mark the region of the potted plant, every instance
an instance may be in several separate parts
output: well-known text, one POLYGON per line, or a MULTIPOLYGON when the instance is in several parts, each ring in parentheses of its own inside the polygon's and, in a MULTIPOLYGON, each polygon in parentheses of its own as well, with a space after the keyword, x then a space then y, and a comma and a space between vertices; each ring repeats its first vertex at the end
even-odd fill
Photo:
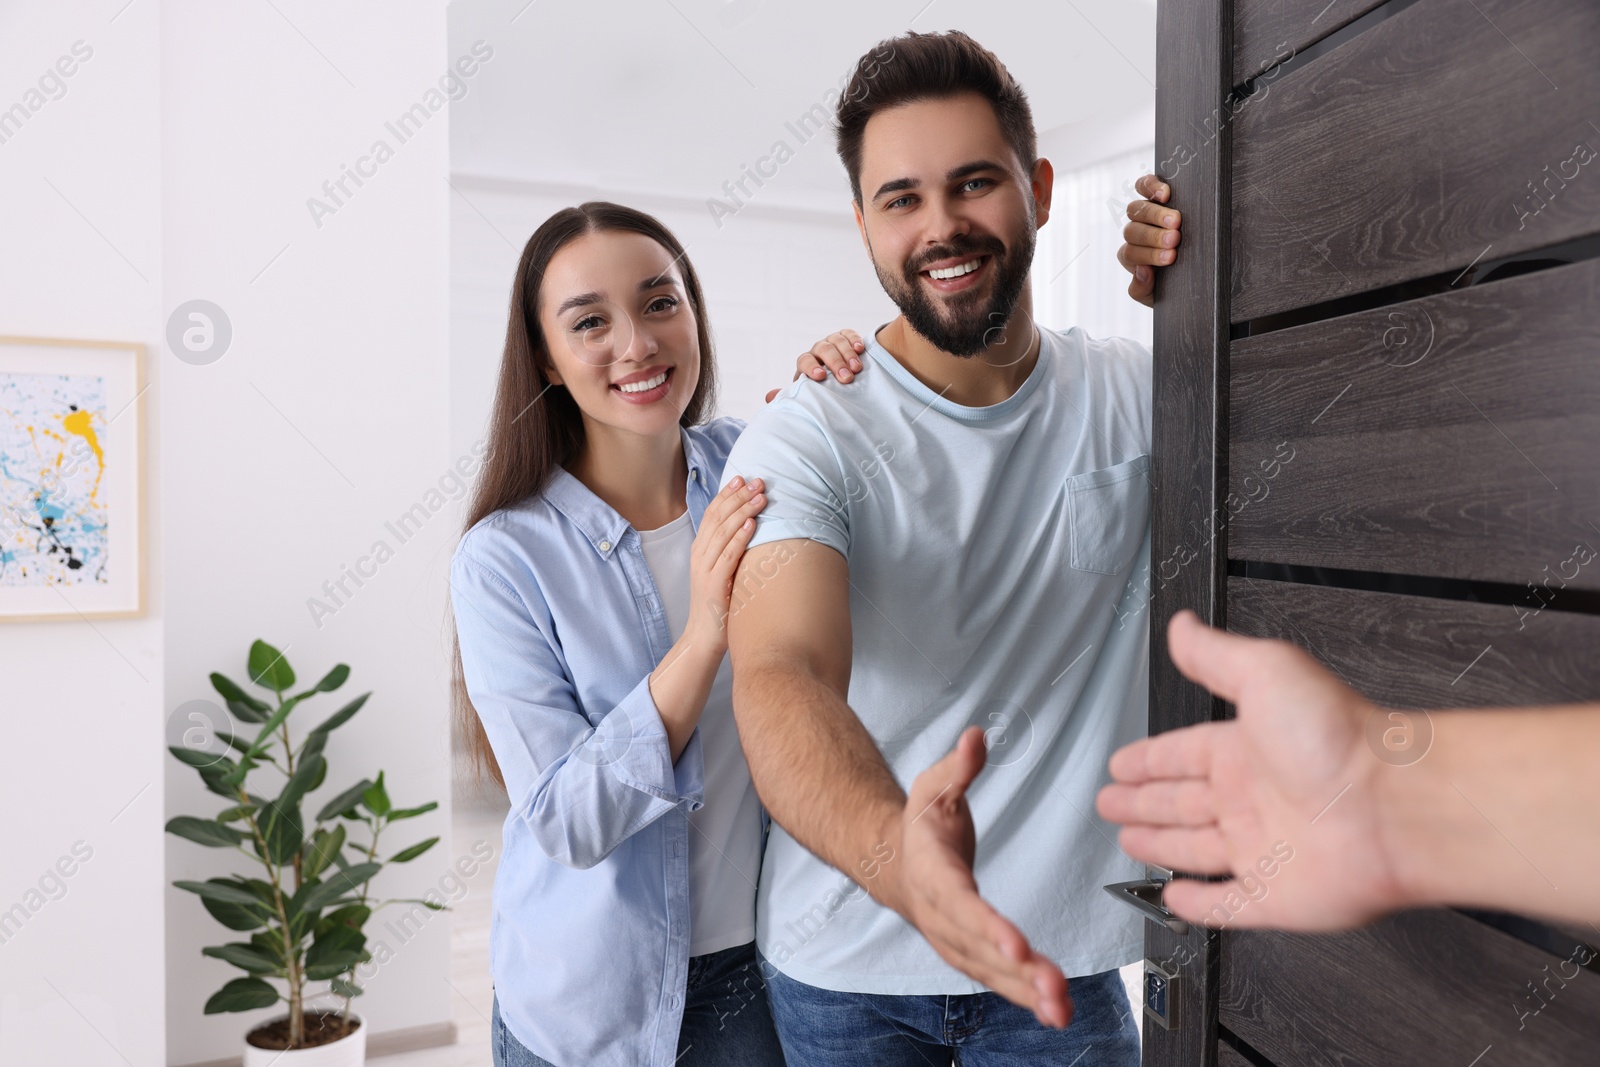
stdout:
MULTIPOLYGON (((209 678, 236 721, 258 727, 252 733, 215 728, 218 752, 206 737, 185 735, 185 745, 169 747, 174 757, 197 770, 208 790, 226 799, 229 805, 209 819, 181 815, 167 822, 166 831, 208 847, 233 848, 259 865, 261 877, 242 876, 173 883, 198 895, 207 911, 227 929, 249 934, 249 939, 204 948, 202 952, 245 971, 207 999, 205 1013, 244 1011, 286 1004, 287 1012, 246 1034, 244 1067, 273 1063, 280 1067, 359 1067, 365 1059, 366 1032, 350 1002, 363 991, 356 981, 356 967, 371 959, 362 928, 376 909, 399 900, 372 900, 369 885, 386 863, 403 863, 423 854, 439 840, 432 836, 379 860, 379 839, 390 824, 435 810, 436 801, 401 810, 391 805, 381 770, 375 781, 363 778, 318 807, 308 826, 302 801, 324 783, 328 768, 324 750, 330 734, 358 712, 371 694, 358 696, 291 743, 290 714, 311 697, 340 689, 351 671, 340 663, 311 688, 286 696, 295 684, 295 673, 279 651, 259 639, 251 645, 247 666, 250 681, 273 695, 271 701, 261 699, 218 672, 209 678), (323 982, 342 1003, 337 1010, 307 1011, 307 984, 323 982), (253 792, 264 774, 275 783, 274 796, 253 792)), ((438 901, 406 900, 434 910, 446 910, 438 901)))

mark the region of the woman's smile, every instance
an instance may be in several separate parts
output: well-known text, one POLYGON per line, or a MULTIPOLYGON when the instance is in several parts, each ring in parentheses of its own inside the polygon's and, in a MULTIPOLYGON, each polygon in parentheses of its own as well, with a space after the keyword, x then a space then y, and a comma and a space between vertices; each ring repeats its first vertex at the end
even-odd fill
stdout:
POLYGON ((670 393, 675 368, 670 366, 660 369, 646 369, 627 376, 620 381, 612 383, 609 388, 629 404, 651 404, 664 398, 670 393))

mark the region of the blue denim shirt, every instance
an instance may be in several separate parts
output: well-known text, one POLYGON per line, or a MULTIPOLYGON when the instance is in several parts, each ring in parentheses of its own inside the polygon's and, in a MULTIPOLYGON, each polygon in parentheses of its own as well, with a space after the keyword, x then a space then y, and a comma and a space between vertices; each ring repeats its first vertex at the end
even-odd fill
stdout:
MULTIPOLYGON (((698 729, 674 765, 664 725, 648 688, 648 676, 672 645, 669 622, 634 528, 572 475, 559 467, 544 492, 487 516, 464 535, 451 562, 452 599, 466 686, 505 778, 511 805, 494 889, 490 947, 491 969, 503 1019, 519 1043, 559 1065, 672 1067, 676 1056, 689 958, 689 813, 704 803, 703 760, 698 729)), ((688 468, 687 507, 696 531, 721 478, 726 455, 745 425, 741 419, 721 418, 682 431, 688 468)))

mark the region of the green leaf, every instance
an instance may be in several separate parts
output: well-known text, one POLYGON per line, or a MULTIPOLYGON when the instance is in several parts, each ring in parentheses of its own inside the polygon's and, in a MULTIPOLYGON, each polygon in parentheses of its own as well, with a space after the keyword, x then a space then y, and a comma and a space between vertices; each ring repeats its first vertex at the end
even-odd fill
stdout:
MULTIPOLYGON (((368 861, 362 863, 354 864, 342 870, 328 875, 324 880, 324 885, 338 892, 332 894, 335 899, 346 894, 358 894, 364 885, 382 869, 382 862, 368 861)), ((348 903, 360 903, 353 900, 348 903)))
POLYGON ((229 982, 206 1002, 204 1014, 244 1011, 274 1006, 279 999, 279 995, 272 985, 260 978, 251 977, 235 979, 229 982))
POLYGON ((342 924, 333 924, 317 937, 307 955, 308 961, 325 959, 331 954, 343 952, 359 953, 364 947, 366 939, 358 928, 342 924))
POLYGON ((254 910, 238 905, 224 903, 209 899, 202 899, 202 904, 211 916, 228 929, 239 931, 258 930, 268 925, 273 917, 265 911, 258 909, 254 910))
POLYGON ((414 817, 435 810, 438 806, 438 802, 428 802, 422 805, 412 808, 391 810, 386 818, 391 822, 414 817))
POLYGON ((372 908, 363 904, 356 903, 343 906, 325 915, 319 922, 317 928, 318 937, 322 935, 327 929, 336 924, 361 929, 371 916, 372 908))
POLYGON ((326 774, 326 758, 318 754, 300 764, 286 784, 275 804, 285 808, 298 806, 299 802, 317 780, 326 774))
POLYGON ((265 880, 253 878, 240 878, 239 882, 256 895, 256 899, 264 906, 270 908, 275 908, 275 892, 272 885, 265 880))
POLYGON ((363 952, 332 954, 316 963, 307 962, 303 968, 305 976, 308 980, 324 980, 333 978, 348 971, 362 961, 363 952))
POLYGON ((279 650, 258 638, 251 646, 248 662, 248 673, 252 682, 280 693, 294 686, 295 674, 279 650))
POLYGON ((218 822, 187 816, 180 816, 169 820, 165 827, 166 831, 208 847, 230 847, 239 845, 244 839, 240 832, 218 822))
MULTIPOLYGON (((232 767, 218 779, 221 784, 233 790, 242 787, 244 780, 250 771, 259 764, 247 753, 241 759, 237 765, 232 767)), ((224 795, 237 795, 233 791, 224 795)), ((203 778, 206 772, 201 771, 203 778)))
POLYGON ((356 698, 313 729, 312 733, 325 735, 346 722, 358 712, 370 696, 369 692, 356 698))
POLYGON ((365 778, 331 800, 319 811, 316 817, 317 821, 325 821, 353 810, 373 783, 365 778))
POLYGON ((358 896, 342 896, 331 901, 323 902, 321 906, 339 909, 347 906, 360 904, 362 899, 358 896))
POLYGON ((304 828, 301 814, 297 805, 281 805, 273 802, 265 807, 258 818, 257 824, 266 843, 267 854, 265 858, 280 866, 292 863, 295 854, 299 852, 304 841, 304 828))
POLYGON ((228 768, 234 767, 233 761, 218 753, 178 746, 169 746, 169 752, 181 762, 189 766, 202 769, 223 764, 228 768))
POLYGON ((225 766, 214 766, 206 768, 199 768, 198 772, 208 790, 218 795, 234 801, 238 801, 239 793, 237 785, 230 785, 226 780, 238 769, 230 760, 225 766))
POLYGON ((253 724, 265 721, 270 711, 270 706, 262 704, 262 710, 258 710, 242 701, 229 700, 226 705, 235 718, 241 722, 253 724))
POLYGON ((362 994, 362 988, 357 986, 343 978, 336 977, 331 980, 330 987, 333 993, 346 998, 353 998, 362 994))
POLYGON ((216 821, 220 823, 234 822, 244 819, 257 810, 259 805, 252 803, 242 804, 226 809, 216 816, 216 821))
POLYGON ((230 963, 254 975, 273 974, 283 968, 276 955, 267 953, 254 944, 238 943, 230 943, 219 946, 210 946, 202 949, 202 955, 218 958, 230 963))
POLYGON ((438 842, 440 838, 435 836, 405 849, 391 857, 387 863, 403 863, 420 856, 438 842))
POLYGON ((364 950, 365 937, 359 930, 342 924, 336 924, 315 939, 305 957, 305 974, 311 980, 329 979, 346 971, 359 962, 364 950))
POLYGON ((329 735, 314 730, 306 736, 296 759, 303 762, 323 753, 329 735))
POLYGON ((332 669, 314 686, 298 695, 302 699, 319 692, 324 693, 334 691, 343 685, 349 676, 350 668, 344 664, 338 664, 332 669))
POLYGON ((385 904, 404 903, 413 903, 422 905, 430 910, 437 911, 446 911, 450 910, 448 906, 431 900, 418 898, 394 898, 383 901, 385 904))
POLYGON ((232 706, 236 703, 241 704, 251 712, 263 716, 271 710, 269 705, 245 691, 236 683, 222 674, 213 672, 210 677, 213 687, 228 702, 230 710, 241 717, 245 717, 232 706))
POLYGON ((247 739, 220 729, 215 729, 214 734, 232 749, 242 753, 248 752, 252 743, 247 739))
POLYGON ((245 756, 255 756, 266 750, 279 728, 298 702, 298 698, 291 697, 284 700, 280 706, 265 720, 255 740, 245 756))
POLYGON ((261 903, 255 894, 235 882, 221 879, 212 879, 202 882, 181 880, 171 883, 176 887, 195 893, 206 899, 246 906, 258 907, 261 903))
POLYGON ((174 883, 195 892, 201 892, 202 902, 207 911, 220 923, 229 929, 239 931, 257 930, 269 923, 273 917, 270 909, 249 892, 245 885, 235 880, 212 879, 205 883, 174 883), (244 895, 234 900, 224 900, 212 895, 211 891, 202 891, 190 888, 195 885, 216 886, 237 890, 244 895))
POLYGON ((302 862, 302 880, 315 878, 331 864, 334 858, 344 847, 346 832, 343 824, 337 824, 332 832, 320 828, 315 831, 302 862))
POLYGON ((381 817, 387 814, 391 807, 390 800, 384 786, 384 772, 380 771, 377 781, 362 794, 362 804, 374 814, 381 817))
POLYGON ((289 927, 291 943, 295 946, 297 951, 307 935, 311 933, 316 923, 316 912, 295 912, 290 915, 289 927))
POLYGON ((280 932, 275 929, 259 931, 251 935, 250 944, 259 951, 276 959, 281 957, 284 950, 282 938, 280 932))
POLYGON ((382 865, 376 861, 352 865, 347 869, 331 873, 325 881, 304 883, 295 895, 298 906, 305 911, 317 911, 347 893, 352 893, 382 869, 382 865))

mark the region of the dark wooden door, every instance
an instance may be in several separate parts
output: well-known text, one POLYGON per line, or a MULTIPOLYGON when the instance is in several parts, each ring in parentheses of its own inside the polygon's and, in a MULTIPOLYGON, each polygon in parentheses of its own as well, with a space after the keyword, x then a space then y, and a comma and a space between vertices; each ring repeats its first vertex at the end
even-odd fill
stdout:
MULTIPOLYGON (((1376 701, 1405 710, 1600 699, 1600 5, 1590 0, 1162 0, 1158 18, 1157 165, 1184 216, 1180 261, 1161 276, 1156 303, 1151 732, 1231 715, 1231 709, 1183 679, 1165 656, 1165 624, 1181 606, 1233 631, 1296 641, 1376 701)), ((1354 933, 1314 936, 1147 925, 1147 964, 1179 977, 1169 988, 1175 1026, 1144 1019, 1146 1066, 1600 1064, 1600 929, 1555 927, 1515 916, 1433 909, 1408 911, 1354 933)))

